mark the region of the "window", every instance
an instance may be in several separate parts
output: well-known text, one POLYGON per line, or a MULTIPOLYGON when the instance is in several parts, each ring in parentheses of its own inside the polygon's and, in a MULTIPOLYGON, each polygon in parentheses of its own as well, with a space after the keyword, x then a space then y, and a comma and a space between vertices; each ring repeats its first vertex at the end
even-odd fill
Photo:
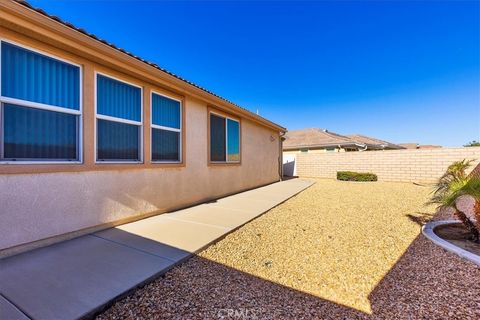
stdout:
POLYGON ((142 124, 142 89, 137 86, 99 74, 96 77, 96 148, 96 160, 99 162, 141 162, 141 154, 142 136, 141 132, 142 124))
POLYGON ((151 125, 152 129, 151 146, 151 158, 153 162, 181 162, 181 121, 182 113, 180 101, 169 97, 152 92, 151 99, 151 125))
POLYGON ((5 41, 0 41, 1 61, 0 118, 0 161, 4 163, 21 163, 27 161, 67 161, 72 162, 81 161, 81 145, 80 141, 81 117, 81 70, 79 66, 5 41))
POLYGON ((239 121, 216 114, 212 113, 210 115, 210 162, 219 162, 236 163, 240 162, 240 125, 239 121))

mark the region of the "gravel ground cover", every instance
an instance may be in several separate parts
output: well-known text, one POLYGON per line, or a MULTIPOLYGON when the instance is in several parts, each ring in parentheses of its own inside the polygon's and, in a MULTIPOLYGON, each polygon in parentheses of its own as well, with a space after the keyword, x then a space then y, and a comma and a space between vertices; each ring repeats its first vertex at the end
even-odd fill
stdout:
POLYGON ((171 270, 167 274, 118 302, 97 318, 100 319, 292 319, 480 319, 480 270, 477 266, 441 249, 420 235, 420 224, 432 217, 434 209, 423 205, 429 196, 430 188, 413 184, 377 182, 371 183, 341 182, 326 180, 317 180, 315 185, 234 232, 191 259, 171 270))

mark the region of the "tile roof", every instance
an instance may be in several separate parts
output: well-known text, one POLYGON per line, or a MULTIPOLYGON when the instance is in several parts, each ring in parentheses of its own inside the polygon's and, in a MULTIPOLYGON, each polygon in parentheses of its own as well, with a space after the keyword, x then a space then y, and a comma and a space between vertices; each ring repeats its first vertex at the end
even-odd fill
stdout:
POLYGON ((367 145, 367 147, 371 148, 386 149, 405 149, 404 147, 399 145, 375 138, 374 138, 359 134, 351 134, 353 135, 348 135, 346 136, 357 142, 367 145))
POLYGON ((403 147, 407 149, 417 149, 419 145, 418 143, 402 143, 398 144, 398 145, 403 147))
POLYGON ((323 129, 317 128, 311 128, 305 129, 292 131, 288 131, 285 136, 285 140, 283 144, 283 149, 292 149, 307 148, 337 146, 339 145, 344 146, 357 146, 362 147, 365 145, 355 143, 352 139, 323 129))
POLYGON ((339 146, 344 147, 353 147, 361 149, 367 147, 367 150, 396 149, 404 149, 404 148, 395 144, 386 141, 357 134, 344 136, 324 129, 314 128, 308 128, 310 129, 305 129, 287 132, 283 146, 285 150, 299 149, 304 148, 316 148, 335 147, 339 146))
POLYGON ((419 144, 418 149, 433 149, 442 148, 442 146, 440 145, 420 145, 419 144))
POLYGON ((185 79, 180 76, 165 69, 161 67, 155 63, 144 59, 129 52, 122 48, 118 47, 112 43, 100 38, 94 34, 90 33, 84 29, 79 28, 68 22, 63 20, 57 16, 51 15, 42 9, 33 6, 25 0, 12 0, 15 2, 22 5, 27 8, 32 10, 59 23, 65 26, 83 34, 110 47, 114 49, 130 56, 161 71, 182 81, 207 93, 226 102, 235 106, 248 112, 255 117, 271 123, 276 126, 285 129, 285 128, 251 111, 236 104, 231 101, 216 94, 190 81, 185 79))

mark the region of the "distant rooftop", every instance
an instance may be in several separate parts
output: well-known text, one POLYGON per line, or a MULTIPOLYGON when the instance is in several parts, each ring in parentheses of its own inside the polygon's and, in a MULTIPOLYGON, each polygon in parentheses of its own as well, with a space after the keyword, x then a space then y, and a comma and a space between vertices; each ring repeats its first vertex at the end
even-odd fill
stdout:
POLYGON ((408 149, 427 149, 442 148, 442 146, 440 145, 421 145, 417 143, 401 143, 397 145, 404 147, 404 148, 408 149))
POLYGON ((404 149, 401 146, 382 140, 358 134, 346 136, 323 129, 317 128, 300 129, 287 132, 283 146, 284 150, 292 150, 308 148, 313 149, 319 149, 332 147, 351 148, 372 150, 391 149, 404 149))
POLYGON ((364 143, 367 147, 372 148, 391 149, 405 149, 402 146, 385 141, 380 139, 374 138, 359 134, 351 134, 353 135, 348 135, 346 136, 357 142, 364 143))

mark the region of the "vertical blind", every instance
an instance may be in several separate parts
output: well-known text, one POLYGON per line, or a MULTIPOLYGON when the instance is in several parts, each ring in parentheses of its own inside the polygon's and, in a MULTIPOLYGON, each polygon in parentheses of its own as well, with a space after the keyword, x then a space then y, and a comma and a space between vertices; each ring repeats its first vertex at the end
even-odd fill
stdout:
POLYGON ((0 138, 3 148, 0 160, 21 161, 49 160, 54 161, 70 161, 79 160, 79 122, 80 116, 72 112, 80 110, 80 68, 76 66, 1 40, 1 98, 16 98, 15 104, 5 103, 0 105, 2 116, 0 138), (49 107, 57 107, 57 111, 45 110, 49 107))
POLYGON ((210 114, 210 161, 219 162, 240 162, 240 125, 238 121, 232 119, 226 118, 212 114, 210 114))
POLYGON ((239 122, 227 118, 227 151, 228 161, 240 161, 240 133, 239 122))
POLYGON ((4 104, 3 116, 4 120, 3 132, 4 148, 4 159, 27 160, 41 159, 64 160, 72 160, 77 159, 77 116, 69 114, 7 104, 4 104))
POLYGON ((226 161, 226 147, 225 143, 226 135, 225 118, 211 114, 210 117, 210 157, 211 161, 219 161, 221 162, 226 161))
POLYGON ((76 110, 80 109, 80 68, 75 66, 20 47, 6 42, 1 42, 1 62, 2 66, 1 83, 1 96, 76 110))
POLYGON ((181 107, 180 102, 154 93, 152 95, 152 123, 156 125, 167 127, 171 128, 180 129, 180 112, 181 107))
POLYGON ((138 152, 139 148, 139 128, 138 126, 117 122, 98 119, 97 122, 97 160, 138 160, 139 154, 138 152))
POLYGON ((169 161, 175 162, 180 161, 180 132, 177 131, 181 128, 181 106, 180 102, 152 92, 152 124, 164 127, 165 128, 152 128, 152 161, 169 161))
POLYGON ((141 89, 99 74, 97 76, 97 113, 103 115, 129 120, 137 121, 141 121, 141 89))
POLYGON ((159 129, 152 129, 152 160, 157 161, 180 161, 179 153, 180 139, 180 133, 178 132, 159 129))
POLYGON ((122 119, 141 122, 141 89, 117 80, 98 74, 97 77, 97 114, 118 118, 114 120, 97 119, 97 160, 102 161, 136 161, 140 160, 140 125, 124 123, 122 119))

